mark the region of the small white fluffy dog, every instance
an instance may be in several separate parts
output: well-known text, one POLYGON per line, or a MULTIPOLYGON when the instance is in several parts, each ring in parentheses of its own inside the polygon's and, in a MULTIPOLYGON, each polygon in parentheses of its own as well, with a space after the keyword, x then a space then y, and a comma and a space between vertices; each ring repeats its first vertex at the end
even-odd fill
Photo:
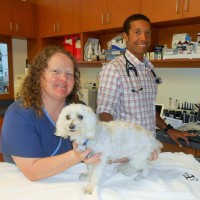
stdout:
POLYGON ((96 184, 98 184, 102 176, 103 171, 106 164, 111 160, 115 160, 123 157, 127 157, 130 161, 128 163, 120 164, 116 167, 116 172, 120 172, 126 175, 138 175, 133 179, 138 180, 147 176, 149 171, 149 166, 150 161, 147 159, 151 157, 151 153, 156 149, 159 153, 162 145, 154 136, 153 134, 142 127, 125 121, 119 121, 103 122, 99 121, 96 115, 90 107, 80 104, 72 104, 63 108, 63 109, 58 118, 56 125, 56 131, 55 135, 65 138, 70 137, 71 140, 76 142, 79 146, 79 150, 83 151, 87 148, 91 148, 95 153, 100 152, 102 153, 101 160, 100 164, 96 165, 88 165, 88 170, 87 174, 81 174, 80 179, 89 179, 89 183, 85 188, 84 192, 91 194, 96 184))

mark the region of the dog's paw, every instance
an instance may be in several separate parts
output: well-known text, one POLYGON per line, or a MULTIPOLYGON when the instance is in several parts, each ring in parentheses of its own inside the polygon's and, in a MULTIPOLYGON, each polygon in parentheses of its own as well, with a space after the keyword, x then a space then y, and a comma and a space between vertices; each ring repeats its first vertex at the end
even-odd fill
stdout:
POLYGON ((94 187, 93 187, 89 185, 84 188, 84 193, 87 194, 92 194, 94 187))
POLYGON ((138 181, 142 179, 144 179, 148 176, 149 172, 149 169, 147 168, 143 169, 140 169, 137 174, 134 178, 134 181, 138 181))
POLYGON ((88 181, 89 179, 89 175, 86 173, 82 173, 81 175, 80 173, 79 180, 84 181, 88 181))
POLYGON ((135 180, 133 181, 138 181, 144 179, 146 177, 144 177, 139 174, 133 178, 135 180))

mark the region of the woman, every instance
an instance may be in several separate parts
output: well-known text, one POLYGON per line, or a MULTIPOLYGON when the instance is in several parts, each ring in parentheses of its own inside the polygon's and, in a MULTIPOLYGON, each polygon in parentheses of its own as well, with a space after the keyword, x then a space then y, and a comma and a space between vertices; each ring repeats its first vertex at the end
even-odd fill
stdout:
POLYGON ((97 164, 100 162, 100 153, 90 158, 86 158, 90 151, 92 150, 88 149, 83 152, 76 151, 76 144, 72 144, 69 139, 62 139, 54 135, 55 129, 55 124, 60 113, 63 107, 71 103, 79 103, 78 93, 80 88, 80 73, 77 67, 77 63, 71 54, 60 47, 53 46, 44 49, 36 58, 29 70, 29 75, 26 77, 16 101, 8 109, 5 115, 2 130, 1 151, 3 152, 5 161, 15 163, 25 176, 29 179, 33 181, 48 177, 54 175, 67 169, 81 161, 86 163, 97 164))

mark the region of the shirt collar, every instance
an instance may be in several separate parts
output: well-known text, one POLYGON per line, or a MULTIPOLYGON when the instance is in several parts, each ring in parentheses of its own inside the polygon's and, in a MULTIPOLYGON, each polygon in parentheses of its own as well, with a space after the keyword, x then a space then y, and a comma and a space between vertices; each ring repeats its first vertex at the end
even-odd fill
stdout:
POLYGON ((138 67, 142 65, 144 65, 147 70, 151 71, 151 70, 153 67, 152 63, 144 56, 143 58, 143 62, 142 62, 136 57, 128 50, 126 48, 125 54, 126 58, 136 67, 138 66, 138 67))

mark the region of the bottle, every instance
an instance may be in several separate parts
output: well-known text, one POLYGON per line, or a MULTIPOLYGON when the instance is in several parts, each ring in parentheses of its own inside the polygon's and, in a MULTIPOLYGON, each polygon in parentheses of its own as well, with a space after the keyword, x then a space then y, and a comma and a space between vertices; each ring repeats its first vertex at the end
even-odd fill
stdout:
POLYGON ((168 49, 167 45, 166 43, 162 49, 162 58, 163 58, 168 49))
POLYGON ((169 98, 169 105, 168 109, 171 110, 172 108, 172 98, 169 98))
POLYGON ((200 33, 197 33, 197 42, 200 43, 200 33))
POLYGON ((187 53, 187 47, 189 44, 187 40, 186 39, 183 43, 183 48, 182 46, 184 52, 185 50, 187 53))
POLYGON ((198 33, 197 36, 197 41, 198 43, 196 51, 197 54, 200 54, 200 33, 198 33))
POLYGON ((77 61, 80 61, 81 59, 81 43, 80 36, 76 36, 75 39, 75 43, 74 56, 76 57, 77 61))
POLYGON ((180 40, 177 44, 178 54, 182 54, 183 49, 183 45, 181 41, 180 40))
POLYGON ((25 74, 26 75, 28 75, 29 68, 28 59, 26 59, 25 74))

